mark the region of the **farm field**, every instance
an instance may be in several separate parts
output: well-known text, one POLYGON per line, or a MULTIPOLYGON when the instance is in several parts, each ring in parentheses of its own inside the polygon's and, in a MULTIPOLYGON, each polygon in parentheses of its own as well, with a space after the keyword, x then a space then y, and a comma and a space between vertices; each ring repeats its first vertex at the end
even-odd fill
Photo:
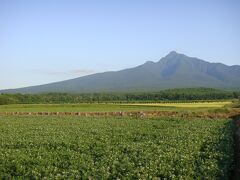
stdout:
POLYGON ((146 1, 110 1, 106 0, 96 1, 67 0, 55 1, 42 0, 34 1, 0 0, 0 58, 1 62, 0 81, 0 180, 206 180, 240 180, 240 51, 239 45, 240 33, 237 33, 240 27, 240 0, 224 1, 164 1, 158 0, 146 1))
POLYGON ((233 102, 227 101, 223 102, 202 102, 186 103, 167 103, 169 102, 165 103, 141 103, 131 104, 127 104, 125 105, 144 106, 166 107, 183 108, 221 108, 227 105, 229 105, 233 102))
POLYGON ((0 178, 9 178, 13 177, 30 178, 76 178, 105 179, 128 178, 147 179, 156 177, 172 179, 196 179, 203 176, 207 179, 215 179, 220 176, 223 179, 228 179, 231 168, 232 170, 233 154, 232 121, 227 119, 217 120, 211 120, 199 119, 187 120, 179 118, 159 118, 145 119, 127 118, 129 117, 109 118, 70 117, 64 116, 59 117, 49 116, 42 117, 34 116, 0 116, 0 178))
POLYGON ((210 102, 188 103, 138 103, 134 104, 130 103, 128 104, 98 103, 86 104, 88 103, 74 104, 27 104, 7 105, 1 105, 0 108, 0 112, 99 112, 122 111, 174 111, 205 111, 224 107, 231 104, 231 101, 224 101, 222 102, 210 102))

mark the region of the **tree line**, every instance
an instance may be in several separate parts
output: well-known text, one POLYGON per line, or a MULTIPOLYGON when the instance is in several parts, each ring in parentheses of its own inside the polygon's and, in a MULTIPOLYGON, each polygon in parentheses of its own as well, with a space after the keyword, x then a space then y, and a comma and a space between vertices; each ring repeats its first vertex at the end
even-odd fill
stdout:
POLYGON ((24 104, 57 103, 93 103, 98 102, 96 103, 107 102, 119 102, 117 103, 126 102, 159 102, 174 101, 179 102, 190 101, 194 102, 195 101, 201 101, 222 100, 238 98, 240 97, 240 92, 226 91, 217 89, 209 88, 183 88, 181 89, 174 89, 162 90, 158 92, 148 92, 126 93, 83 93, 79 94, 73 93, 53 93, 31 94, 0 94, 0 105, 9 104, 24 104))

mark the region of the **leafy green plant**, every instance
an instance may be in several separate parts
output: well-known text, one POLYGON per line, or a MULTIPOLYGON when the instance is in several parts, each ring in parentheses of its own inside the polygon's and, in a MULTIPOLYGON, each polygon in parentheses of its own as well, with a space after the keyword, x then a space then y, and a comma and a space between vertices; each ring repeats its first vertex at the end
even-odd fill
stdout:
POLYGON ((34 116, 22 117, 10 116, 0 116, 0 179, 22 178, 27 179, 45 178, 50 179, 54 178, 67 179, 121 179, 125 178, 132 179, 151 179, 156 178, 179 179, 218 179, 216 178, 228 179, 232 165, 233 157, 232 121, 228 120, 186 120, 179 118, 162 118, 146 119, 126 118, 122 117, 116 118, 57 117, 51 116, 42 117, 34 116))

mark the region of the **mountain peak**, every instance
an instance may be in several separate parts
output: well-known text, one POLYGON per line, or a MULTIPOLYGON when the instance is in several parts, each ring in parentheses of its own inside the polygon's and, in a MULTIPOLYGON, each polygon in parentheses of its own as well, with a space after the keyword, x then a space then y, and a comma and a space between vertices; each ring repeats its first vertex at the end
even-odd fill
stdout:
POLYGON ((173 51, 169 52, 166 56, 167 57, 174 57, 180 55, 184 55, 182 54, 181 54, 175 51, 173 51))
POLYGON ((0 93, 33 93, 56 92, 70 92, 74 93, 87 92, 117 92, 124 91, 122 92, 133 91, 157 91, 161 89, 188 87, 204 87, 227 88, 240 88, 240 66, 226 66, 208 62, 200 59, 184 55, 175 51, 171 51, 169 54, 162 58, 157 63, 150 61, 136 67, 118 71, 99 73, 73 79, 43 85, 10 90, 1 90, 0 93))
POLYGON ((179 54, 175 51, 171 51, 168 55, 174 55, 179 54))
POLYGON ((160 59, 159 63, 160 61, 164 61, 167 62, 165 61, 170 62, 179 62, 185 59, 187 59, 191 58, 183 54, 179 53, 175 51, 170 51, 172 52, 169 52, 166 56, 161 59, 160 59))

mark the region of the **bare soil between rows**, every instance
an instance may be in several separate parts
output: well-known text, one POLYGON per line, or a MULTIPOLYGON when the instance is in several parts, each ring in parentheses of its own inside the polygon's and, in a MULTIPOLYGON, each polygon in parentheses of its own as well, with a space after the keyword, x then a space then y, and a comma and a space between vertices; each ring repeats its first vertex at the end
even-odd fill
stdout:
POLYGON ((170 111, 127 111, 107 112, 0 112, 0 115, 17 116, 73 116, 94 117, 107 117, 116 116, 137 117, 141 117, 139 118, 145 117, 149 118, 154 117, 159 117, 163 116, 172 117, 193 118, 199 118, 218 119, 222 119, 236 117, 234 116, 240 115, 240 109, 233 109, 227 112, 190 112, 170 111))

